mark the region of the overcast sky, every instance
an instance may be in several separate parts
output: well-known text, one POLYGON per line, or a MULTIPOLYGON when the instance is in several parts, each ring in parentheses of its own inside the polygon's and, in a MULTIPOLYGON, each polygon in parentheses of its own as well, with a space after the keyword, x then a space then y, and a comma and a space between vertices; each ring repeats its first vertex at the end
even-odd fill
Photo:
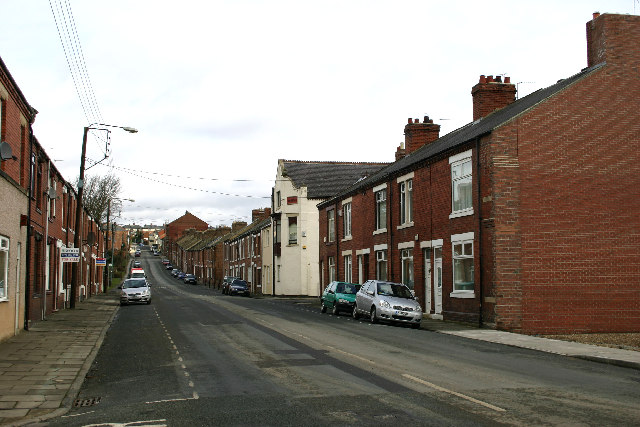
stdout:
MULTIPOLYGON (((86 171, 88 175, 117 174, 122 183, 121 197, 135 199, 135 203, 125 202, 118 224, 161 224, 175 220, 188 210, 213 226, 250 219, 251 208, 268 207, 278 160, 393 162, 396 147, 403 141, 406 118, 428 115, 441 126, 441 136, 472 120, 471 89, 481 74, 510 76, 521 97, 576 73, 586 66, 585 26, 594 12, 640 14, 639 0, 390 1, 183 0, 178 2, 161 0, 0 0, 0 55, 30 104, 38 111, 33 132, 68 182, 78 177, 83 128, 98 118, 105 124, 136 127, 140 133, 130 134, 115 128, 111 133, 111 157, 86 171), (85 65, 90 83, 74 81, 67 59, 76 57, 85 65), (80 46, 63 48, 65 34, 77 35, 80 46), (93 102, 83 108, 77 89, 93 102)), ((104 142, 90 137, 87 158, 101 160, 104 142)))

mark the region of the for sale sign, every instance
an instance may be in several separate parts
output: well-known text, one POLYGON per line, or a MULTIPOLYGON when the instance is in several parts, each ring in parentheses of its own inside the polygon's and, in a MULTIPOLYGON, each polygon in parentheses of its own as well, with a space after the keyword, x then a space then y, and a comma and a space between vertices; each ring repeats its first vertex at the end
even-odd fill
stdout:
POLYGON ((60 256, 62 262, 79 262, 79 248, 61 248, 61 252, 60 256))

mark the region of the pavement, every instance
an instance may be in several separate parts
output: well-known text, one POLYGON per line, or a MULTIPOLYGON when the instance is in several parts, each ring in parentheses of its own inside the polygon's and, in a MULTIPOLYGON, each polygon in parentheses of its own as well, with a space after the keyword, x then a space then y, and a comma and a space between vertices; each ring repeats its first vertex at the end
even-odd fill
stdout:
MULTIPOLYGON (((82 302, 77 303, 75 309, 61 310, 51 315, 45 320, 34 323, 30 329, 0 343, 0 425, 19 426, 38 423, 66 414, 72 407, 83 403, 76 401, 79 391, 104 339, 105 335, 119 308, 118 294, 114 291, 104 294, 100 294, 82 302)), ((640 370, 640 351, 618 349, 524 335, 490 329, 483 329, 463 324, 425 318, 420 328, 441 333, 583 359, 640 370)))

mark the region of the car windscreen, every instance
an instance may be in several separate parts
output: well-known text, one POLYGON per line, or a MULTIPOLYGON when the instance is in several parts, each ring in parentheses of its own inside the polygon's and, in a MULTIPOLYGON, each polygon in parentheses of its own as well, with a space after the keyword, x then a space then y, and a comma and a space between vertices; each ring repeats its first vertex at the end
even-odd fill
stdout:
POLYGON ((338 283, 337 287, 336 288, 336 293, 349 294, 356 294, 358 290, 358 288, 355 284, 347 283, 338 283))
POLYGON ((242 280, 237 280, 232 283, 233 286, 247 286, 247 282, 242 280))
POLYGON ((122 287, 123 289, 134 288, 146 287, 146 281, 144 280, 126 280, 123 285, 122 287))
POLYGON ((390 283, 377 283, 377 294, 383 296, 390 296, 402 298, 412 299, 413 297, 411 292, 405 285, 390 283))

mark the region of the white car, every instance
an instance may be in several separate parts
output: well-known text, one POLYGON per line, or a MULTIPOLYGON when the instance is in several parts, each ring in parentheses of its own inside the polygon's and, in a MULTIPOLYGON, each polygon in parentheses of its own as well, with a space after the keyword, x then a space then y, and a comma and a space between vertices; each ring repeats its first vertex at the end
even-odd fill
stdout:
POLYGON ((151 304, 151 293, 150 284, 143 278, 141 279, 128 279, 117 289, 121 289, 120 302, 121 305, 126 305, 132 303, 138 303, 151 304))
POLYGON ((380 321, 386 321, 394 323, 402 323, 409 324, 414 328, 419 328, 423 316, 421 306, 416 300, 410 289, 404 284, 375 280, 369 280, 362 285, 356 296, 355 306, 353 312, 353 316, 356 320, 361 316, 368 316, 372 323, 380 321))

